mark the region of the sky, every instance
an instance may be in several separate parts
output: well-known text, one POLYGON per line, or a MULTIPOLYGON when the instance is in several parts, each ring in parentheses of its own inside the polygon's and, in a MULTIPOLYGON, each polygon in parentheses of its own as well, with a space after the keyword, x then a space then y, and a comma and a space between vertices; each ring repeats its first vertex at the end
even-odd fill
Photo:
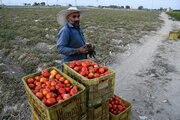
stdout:
POLYGON ((180 9, 180 0, 0 0, 0 4, 11 5, 23 5, 25 3, 30 3, 31 5, 35 2, 39 3, 44 2, 49 5, 53 5, 56 4, 65 6, 70 4, 74 6, 82 6, 80 5, 86 6, 90 5, 95 6, 101 5, 104 6, 113 5, 124 6, 128 5, 132 8, 138 8, 138 6, 143 6, 144 8, 153 9, 159 9, 160 7, 165 8, 169 8, 169 7, 173 9, 180 9))

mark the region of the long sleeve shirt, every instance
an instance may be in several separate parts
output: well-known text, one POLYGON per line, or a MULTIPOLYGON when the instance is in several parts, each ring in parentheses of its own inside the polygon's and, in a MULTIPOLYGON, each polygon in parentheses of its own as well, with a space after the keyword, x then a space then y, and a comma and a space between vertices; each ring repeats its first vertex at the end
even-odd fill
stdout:
POLYGON ((80 60, 85 59, 87 58, 87 54, 80 54, 79 52, 79 48, 84 45, 85 45, 85 43, 83 33, 81 29, 79 28, 81 27, 76 28, 71 24, 69 22, 59 31, 58 36, 57 46, 58 52, 59 52, 62 59, 62 63, 71 61, 76 60, 80 60))

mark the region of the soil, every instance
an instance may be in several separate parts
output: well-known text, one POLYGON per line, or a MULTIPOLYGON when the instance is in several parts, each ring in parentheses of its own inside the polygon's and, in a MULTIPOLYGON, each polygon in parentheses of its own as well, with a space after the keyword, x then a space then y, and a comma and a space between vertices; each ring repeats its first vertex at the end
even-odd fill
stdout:
POLYGON ((167 14, 163 13, 159 16, 164 22, 162 27, 158 31, 150 33, 151 34, 140 39, 141 44, 132 44, 128 45, 128 50, 122 54, 117 54, 116 61, 115 63, 108 66, 116 72, 115 89, 115 94, 123 98, 128 101, 132 104, 131 120, 180 120, 180 116, 179 112, 180 108, 180 74, 180 40, 174 41, 176 40, 169 40, 168 35, 170 31, 175 29, 180 28, 180 22, 170 20, 167 14))

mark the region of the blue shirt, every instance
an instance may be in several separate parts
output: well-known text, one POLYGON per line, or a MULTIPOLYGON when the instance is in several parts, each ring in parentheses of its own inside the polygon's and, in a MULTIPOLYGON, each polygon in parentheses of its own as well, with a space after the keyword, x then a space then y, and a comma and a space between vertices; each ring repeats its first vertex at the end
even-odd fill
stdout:
POLYGON ((79 48, 84 45, 85 45, 83 33, 81 29, 79 28, 81 27, 75 28, 73 25, 68 22, 59 32, 58 35, 57 47, 58 51, 59 52, 62 59, 62 63, 71 61, 76 60, 80 60, 85 59, 87 58, 87 54, 79 54, 79 48))

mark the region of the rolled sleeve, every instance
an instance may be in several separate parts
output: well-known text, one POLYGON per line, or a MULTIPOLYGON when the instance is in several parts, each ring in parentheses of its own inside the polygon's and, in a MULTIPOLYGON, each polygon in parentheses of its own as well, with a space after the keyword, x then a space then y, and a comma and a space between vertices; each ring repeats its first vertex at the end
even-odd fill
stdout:
POLYGON ((67 29, 63 29, 59 32, 58 36, 57 47, 59 53, 62 54, 69 56, 72 55, 80 53, 79 52, 79 48, 70 48, 68 44, 69 43, 69 39, 70 35, 69 37, 69 31, 67 29))

